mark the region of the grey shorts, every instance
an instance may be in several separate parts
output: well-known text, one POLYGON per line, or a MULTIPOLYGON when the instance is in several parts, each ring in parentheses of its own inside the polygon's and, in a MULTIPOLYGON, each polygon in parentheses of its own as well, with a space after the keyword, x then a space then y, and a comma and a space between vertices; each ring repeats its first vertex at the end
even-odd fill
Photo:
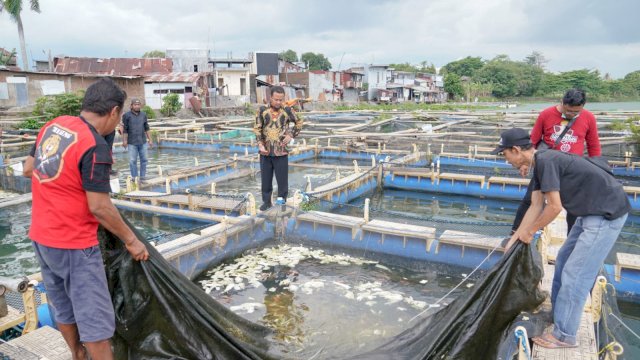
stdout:
POLYGON ((101 252, 99 246, 78 250, 53 248, 32 242, 40 265, 48 300, 54 310, 55 319, 57 323, 66 324, 77 324, 81 342, 94 342, 109 339, 113 336, 115 328, 115 318, 112 301, 108 288, 101 252))

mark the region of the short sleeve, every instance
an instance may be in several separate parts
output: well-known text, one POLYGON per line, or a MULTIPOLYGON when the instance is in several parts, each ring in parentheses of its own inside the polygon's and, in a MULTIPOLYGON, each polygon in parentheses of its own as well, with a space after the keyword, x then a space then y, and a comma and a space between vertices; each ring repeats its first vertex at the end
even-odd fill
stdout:
POLYGON ((110 172, 113 161, 112 160, 111 152, 106 143, 100 143, 86 151, 81 160, 79 165, 82 178, 82 185, 85 190, 95 192, 108 193, 111 191, 110 184, 110 172))
POLYGON ((30 150, 29 154, 31 157, 35 157, 37 143, 34 143, 30 150))
POLYGON ((124 133, 127 133, 128 135, 129 129, 129 124, 128 113, 125 113, 122 118, 123 129, 124 133))
POLYGON ((560 191, 560 175, 558 165, 557 163, 551 160, 538 157, 536 157, 534 180, 538 183, 534 183, 534 190, 539 190, 544 193, 555 191, 560 191))

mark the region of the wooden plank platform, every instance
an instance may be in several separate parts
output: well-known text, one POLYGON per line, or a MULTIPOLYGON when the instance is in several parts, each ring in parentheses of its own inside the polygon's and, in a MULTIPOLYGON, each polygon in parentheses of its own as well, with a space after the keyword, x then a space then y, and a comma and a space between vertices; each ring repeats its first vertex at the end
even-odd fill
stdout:
POLYGON ((0 352, 12 359, 35 359, 62 360, 71 360, 72 356, 70 351, 60 332, 48 326, 45 326, 0 345, 0 352))
POLYGON ((439 156, 444 157, 461 158, 465 159, 469 159, 471 156, 468 152, 466 153, 455 153, 445 152, 441 152, 439 155, 439 156))
MULTIPOLYGON (((362 172, 366 170, 361 170, 361 172, 352 174, 333 182, 327 183, 329 184, 322 185, 310 192, 311 194, 318 193, 329 190, 335 189, 335 191, 339 191, 341 187, 363 176, 362 172)), ((377 173, 373 171, 366 175, 370 177, 378 175, 377 173)))
POLYGON ((471 182, 475 182, 480 183, 481 187, 484 187, 485 179, 484 175, 465 174, 451 173, 442 173, 438 175, 438 185, 442 179, 447 180, 451 180, 452 182, 457 181, 464 181, 467 186, 471 182))
POLYGON ((296 229, 300 221, 312 222, 314 230, 315 232, 317 224, 332 225, 332 234, 335 234, 335 227, 351 228, 352 234, 352 240, 354 240, 361 227, 365 222, 364 218, 360 218, 349 216, 329 213, 314 211, 308 211, 310 212, 303 213, 296 216, 296 229))
POLYGON ((432 244, 435 239, 435 233, 436 229, 431 227, 427 227, 380 220, 373 220, 361 226, 364 231, 379 233, 382 234, 381 241, 383 244, 385 235, 394 235, 403 237, 405 245, 407 238, 414 238, 423 239, 426 241, 425 245, 425 249, 428 253, 431 248, 432 244))
POLYGON ((469 246, 474 248, 485 249, 489 252, 495 248, 498 251, 504 252, 504 248, 501 244, 505 238, 499 237, 493 237, 481 235, 473 233, 451 230, 445 230, 438 239, 438 245, 436 248, 436 255, 438 252, 441 244, 448 244, 460 246, 462 247, 462 256, 464 256, 465 247, 469 246))
POLYGON ((493 176, 488 178, 487 185, 487 189, 489 189, 491 184, 502 185, 503 189, 505 185, 514 185, 519 186, 519 188, 528 186, 530 179, 524 178, 501 177, 493 176))
POLYGON ((629 269, 640 270, 640 257, 636 254, 624 253, 618 252, 616 257, 615 274, 615 280, 620 282, 621 278, 621 272, 623 268, 629 269))
POLYGON ((20 204, 30 202, 32 197, 32 193, 27 193, 25 194, 21 194, 21 195, 3 199, 0 202, 0 209, 3 208, 20 204))
MULTIPOLYGON (((209 221, 219 222, 223 220, 225 216, 214 214, 210 214, 196 211, 182 210, 146 204, 141 204, 143 203, 116 199, 112 199, 112 202, 115 206, 134 210, 150 212, 156 215, 162 215, 175 216, 195 219, 209 221)), ((237 217, 228 217, 228 223, 236 223, 240 221, 237 217)))
MULTIPOLYGON (((569 349, 549 349, 543 348, 534 344, 532 351, 532 359, 539 360, 598 360, 598 350, 597 341, 595 337, 594 325, 591 313, 591 300, 589 295, 581 318, 581 322, 578 330, 577 337, 578 347, 569 349)), ((546 264, 544 266, 544 276, 541 285, 542 289, 551 293, 552 280, 555 266, 546 264)), ((544 306, 550 309, 551 307, 549 296, 544 306)), ((545 333, 552 331, 552 325, 545 329, 545 333)))
POLYGON ((345 227, 351 227, 360 226, 365 223, 365 219, 361 218, 344 215, 323 212, 313 211, 308 212, 302 213, 296 216, 296 220, 297 219, 304 221, 314 222, 331 225, 332 224, 345 227))
POLYGON ((25 321, 25 317, 23 313, 9 305, 8 306, 8 314, 0 318, 0 332, 4 331, 17 325, 25 321))
POLYGON ((408 168, 394 168, 389 170, 392 176, 392 179, 398 176, 402 176, 406 177, 409 176, 421 178, 434 178, 437 174, 436 172, 432 172, 430 169, 408 168))
POLYGON ((640 187, 632 186, 623 186, 625 192, 630 195, 633 195, 634 200, 636 200, 638 195, 639 193, 640 195, 640 187))
POLYGON ((146 203, 157 206, 161 205, 165 205, 169 207, 173 207, 178 206, 179 209, 188 209, 192 210, 207 209, 214 211, 219 210, 230 211, 236 208, 242 201, 240 199, 216 197, 211 197, 200 195, 191 195, 191 205, 189 202, 189 195, 181 194, 171 194, 143 191, 134 191, 122 195, 121 197, 126 200, 135 202, 146 203))

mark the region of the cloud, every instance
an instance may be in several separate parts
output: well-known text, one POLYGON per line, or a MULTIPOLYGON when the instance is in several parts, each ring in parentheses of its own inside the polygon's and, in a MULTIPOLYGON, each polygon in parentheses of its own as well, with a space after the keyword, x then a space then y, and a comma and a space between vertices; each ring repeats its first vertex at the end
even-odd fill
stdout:
MULTIPOLYGON (((640 11, 640 2, 629 0, 610 2, 594 0, 487 0, 483 1, 415 0, 396 1, 370 0, 307 2, 281 0, 269 2, 253 0, 231 2, 218 0, 203 2, 187 0, 181 2, 135 1, 60 0, 55 3, 41 3, 42 13, 37 14, 24 9, 23 19, 28 47, 34 58, 46 58, 41 51, 51 49, 53 54, 105 57, 140 56, 146 51, 182 48, 208 48, 219 57, 231 52, 234 56, 243 57, 252 51, 276 51, 294 49, 299 55, 308 51, 324 53, 336 69, 364 62, 388 63, 429 61, 439 67, 451 61, 467 56, 480 56, 488 60, 499 54, 507 54, 513 59, 522 59, 536 49, 549 58, 548 69, 556 71, 590 68, 619 77, 639 68, 640 26, 635 18, 640 11)), ((0 46, 19 48, 16 26, 5 14, 0 14, 0 46)))

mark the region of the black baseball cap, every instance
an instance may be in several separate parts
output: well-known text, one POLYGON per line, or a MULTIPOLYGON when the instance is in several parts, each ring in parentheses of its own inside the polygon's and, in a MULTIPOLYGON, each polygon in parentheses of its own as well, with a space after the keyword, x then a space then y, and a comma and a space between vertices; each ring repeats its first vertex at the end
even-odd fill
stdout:
POLYGON ((514 146, 522 146, 531 144, 530 137, 529 133, 525 130, 521 128, 512 128, 502 132, 500 140, 498 146, 490 153, 494 155, 501 152, 505 149, 510 148, 514 146))

